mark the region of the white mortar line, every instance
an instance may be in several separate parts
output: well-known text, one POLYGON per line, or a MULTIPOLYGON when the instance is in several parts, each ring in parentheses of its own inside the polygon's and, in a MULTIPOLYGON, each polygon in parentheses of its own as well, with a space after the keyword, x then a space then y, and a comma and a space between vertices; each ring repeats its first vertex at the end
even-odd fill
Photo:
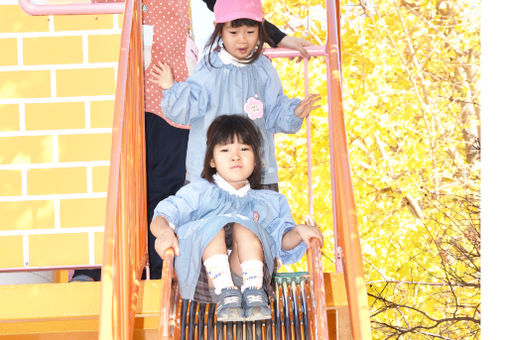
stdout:
POLYGON ((57 90, 56 75, 56 71, 55 69, 51 69, 50 72, 50 97, 55 98, 57 97, 57 90))
POLYGON ((54 17, 55 16, 52 15, 48 16, 49 31, 50 33, 54 33, 55 32, 54 17))
POLYGON ((113 26, 114 30, 120 29, 118 22, 119 22, 119 14, 114 14, 113 17, 113 26))
POLYGON ((91 129, 91 104, 88 100, 84 102, 85 108, 85 129, 91 129))
POLYGON ((21 181, 22 181, 21 185, 21 189, 22 193, 21 194, 22 196, 26 196, 28 195, 27 190, 27 168, 22 168, 21 171, 21 181))

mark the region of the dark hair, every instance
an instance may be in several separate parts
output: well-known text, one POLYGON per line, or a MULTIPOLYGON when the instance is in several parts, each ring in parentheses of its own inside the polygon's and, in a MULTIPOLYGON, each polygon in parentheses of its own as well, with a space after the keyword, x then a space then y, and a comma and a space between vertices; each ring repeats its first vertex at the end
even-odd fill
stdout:
MULTIPOLYGON (((240 27, 244 25, 251 27, 258 27, 258 41, 257 48, 247 59, 240 61, 248 64, 253 62, 262 54, 263 46, 264 42, 272 42, 268 35, 264 27, 263 23, 250 19, 242 18, 240 19, 236 19, 230 22, 231 23, 231 27, 235 28, 240 27)), ((211 66, 214 67, 216 66, 212 65, 210 57, 212 52, 215 47, 215 43, 220 39, 223 28, 226 23, 217 23, 214 30, 205 46, 206 50, 208 47, 208 61, 211 66)))
POLYGON ((262 140, 260 132, 256 125, 248 118, 244 116, 233 114, 235 115, 223 115, 216 117, 209 127, 207 133, 206 151, 204 159, 204 166, 201 176, 210 182, 214 184, 213 176, 216 172, 216 169, 210 166, 210 162, 213 157, 213 153, 215 145, 221 145, 233 142, 236 136, 240 143, 250 145, 254 153, 255 159, 255 166, 253 172, 248 178, 251 188, 256 189, 260 188, 262 172, 261 146, 262 140))

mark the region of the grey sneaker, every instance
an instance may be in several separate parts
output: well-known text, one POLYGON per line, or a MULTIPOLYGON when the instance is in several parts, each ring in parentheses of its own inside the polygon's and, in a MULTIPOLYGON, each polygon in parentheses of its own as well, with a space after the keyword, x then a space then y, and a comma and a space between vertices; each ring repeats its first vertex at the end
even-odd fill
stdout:
POLYGON ((223 288, 220 294, 219 300, 217 304, 216 317, 217 315, 217 321, 227 322, 232 321, 244 321, 244 315, 242 307, 242 294, 240 290, 236 288, 223 288))
POLYGON ((246 288, 243 293, 243 306, 245 314, 245 321, 252 321, 268 319, 272 319, 272 313, 269 304, 267 295, 263 288, 246 288))

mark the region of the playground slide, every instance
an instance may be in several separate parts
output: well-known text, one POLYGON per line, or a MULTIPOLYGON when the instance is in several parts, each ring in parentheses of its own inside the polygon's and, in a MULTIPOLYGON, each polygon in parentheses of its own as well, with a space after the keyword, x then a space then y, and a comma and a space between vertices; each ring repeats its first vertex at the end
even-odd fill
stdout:
MULTIPOLYGON (((124 20, 119 61, 108 194, 107 215, 104 239, 103 275, 101 285, 100 339, 133 339, 137 302, 141 293, 141 273, 147 261, 146 238, 145 173, 144 168, 144 136, 141 130, 143 113, 143 83, 139 75, 144 73, 141 52, 141 2, 137 0, 127 0, 124 11, 124 20)), ((338 1, 327 0, 327 11, 328 39, 326 45, 309 49, 311 53, 324 58, 327 66, 331 165, 335 239, 335 258, 338 270, 343 267, 344 285, 328 287, 333 291, 345 289, 347 297, 352 339, 371 339, 368 308, 352 187, 342 106, 340 60, 339 21, 338 1)), ((288 334, 296 338, 307 333, 315 339, 322 321, 312 321, 311 317, 321 317, 319 312, 311 312, 318 299, 323 300, 328 293, 327 288, 320 287, 315 295, 301 286, 317 288, 316 282, 322 281, 321 275, 311 270, 309 274, 293 277, 277 277, 278 300, 273 306, 276 324, 262 326, 258 332, 256 324, 250 327, 254 333, 280 334, 286 339, 288 334), (293 305, 285 305, 289 301, 297 302, 298 308, 293 305)), ((274 50, 268 52, 269 57, 293 57, 295 52, 274 50)), ((177 293, 170 282, 170 300, 176 301, 177 293)), ((188 308, 202 310, 207 307, 189 304, 188 308)), ((239 334, 241 327, 232 325, 232 332, 239 334)), ((205 326, 209 321, 205 312, 203 322, 205 326)), ((176 314, 168 319, 177 323, 176 314)), ((336 327, 323 321, 326 328, 336 327)), ((187 320, 195 323, 195 317, 187 320)), ((243 333, 248 333, 244 324, 243 333)), ((227 324, 224 332, 229 332, 227 324)), ((190 329, 188 323, 184 329, 190 329)))

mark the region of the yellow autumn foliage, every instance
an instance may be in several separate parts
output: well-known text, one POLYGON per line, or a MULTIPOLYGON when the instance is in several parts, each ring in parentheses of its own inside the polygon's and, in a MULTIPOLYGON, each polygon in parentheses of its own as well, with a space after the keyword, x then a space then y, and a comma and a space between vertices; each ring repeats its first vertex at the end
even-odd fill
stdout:
MULTIPOLYGON (((479 211, 480 168, 479 150, 480 98, 480 2, 470 0, 445 0, 355 1, 341 0, 342 80, 343 102, 357 210, 374 339, 478 339, 480 332, 480 234, 479 211)), ((311 76, 310 91, 322 94, 322 107, 311 114, 313 182, 313 213, 325 236, 323 265, 327 271, 333 271, 333 238, 328 133, 326 72, 323 60, 311 60, 309 67, 311 76)), ((296 221, 301 223, 308 212, 306 150, 306 135, 304 127, 297 135, 277 135, 276 142, 280 169, 281 191, 288 197, 296 221)), ((324 1, 277 0, 264 3, 266 18, 290 34, 303 37, 318 45, 326 42, 324 1)), ((281 78, 284 90, 290 97, 303 96, 302 62, 274 60, 281 78)), ((307 266, 302 262, 281 270, 304 270, 307 266)))

